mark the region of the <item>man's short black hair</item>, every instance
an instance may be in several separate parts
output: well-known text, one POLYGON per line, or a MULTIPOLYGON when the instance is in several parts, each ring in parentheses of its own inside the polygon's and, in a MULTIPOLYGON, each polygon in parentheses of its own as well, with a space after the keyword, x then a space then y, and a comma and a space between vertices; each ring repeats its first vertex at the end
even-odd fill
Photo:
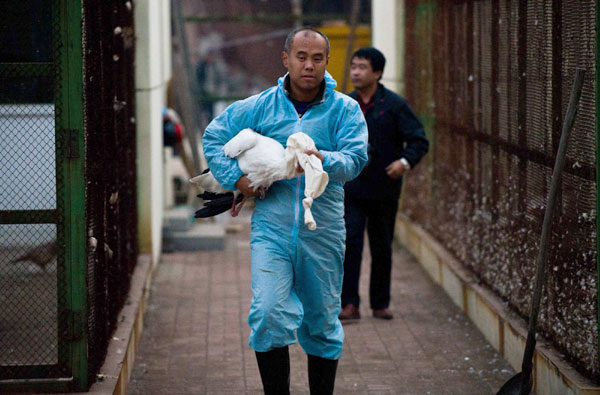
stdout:
POLYGON ((375 72, 380 71, 383 73, 386 61, 385 57, 380 51, 375 48, 371 47, 367 47, 365 48, 360 48, 352 55, 352 59, 356 58, 354 57, 363 58, 369 60, 373 71, 375 72))
POLYGON ((325 39, 327 46, 327 53, 325 54, 329 55, 330 49, 330 44, 327 36, 323 33, 311 27, 301 27, 289 33, 285 41, 284 48, 284 52, 286 52, 289 56, 289 51, 293 42, 295 35, 300 32, 305 31, 310 31, 315 33, 319 35, 325 39))

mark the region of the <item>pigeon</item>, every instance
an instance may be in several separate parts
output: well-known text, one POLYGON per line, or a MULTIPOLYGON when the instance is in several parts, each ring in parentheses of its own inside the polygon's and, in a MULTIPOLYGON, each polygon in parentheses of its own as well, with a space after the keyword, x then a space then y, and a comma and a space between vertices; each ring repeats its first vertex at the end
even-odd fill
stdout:
POLYGON ((33 263, 45 271, 46 271, 46 267, 52 260, 56 258, 57 254, 57 244, 55 240, 53 241, 43 244, 32 247, 27 253, 19 257, 12 261, 12 263, 27 262, 31 262, 33 263))
MULTIPOLYGON (((227 157, 237 159, 239 167, 251 182, 250 187, 257 191, 259 198, 264 198, 265 191, 276 181, 294 178, 304 172, 306 176, 305 198, 303 204, 305 211, 305 222, 311 231, 317 227, 310 210, 313 200, 323 192, 328 182, 328 174, 323 171, 321 161, 314 155, 308 155, 304 152, 309 149, 316 150, 315 144, 309 136, 301 132, 294 133, 287 139, 287 148, 283 147, 279 142, 247 128, 241 131, 221 148, 227 157)), ((219 214, 231 207, 231 215, 235 217, 240 211, 246 199, 239 191, 233 191, 224 189, 213 176, 208 168, 202 174, 189 180, 205 190, 198 197, 204 199, 204 207, 196 212, 195 218, 204 218, 219 214)))

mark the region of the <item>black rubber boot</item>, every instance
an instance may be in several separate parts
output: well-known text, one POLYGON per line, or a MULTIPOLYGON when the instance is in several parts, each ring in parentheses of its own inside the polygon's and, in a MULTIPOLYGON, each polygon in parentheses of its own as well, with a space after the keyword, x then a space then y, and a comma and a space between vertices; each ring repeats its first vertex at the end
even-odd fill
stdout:
POLYGON ((290 363, 288 346, 280 348, 278 348, 265 352, 256 352, 256 356, 265 394, 268 395, 289 395, 290 379, 290 363))
POLYGON ((308 369, 310 393, 312 395, 329 395, 333 394, 338 360, 332 360, 310 355, 308 355, 308 369))

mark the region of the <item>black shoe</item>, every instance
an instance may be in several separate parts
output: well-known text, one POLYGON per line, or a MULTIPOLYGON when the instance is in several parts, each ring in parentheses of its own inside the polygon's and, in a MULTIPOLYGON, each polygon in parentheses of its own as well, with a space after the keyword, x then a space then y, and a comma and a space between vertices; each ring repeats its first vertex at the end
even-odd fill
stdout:
POLYGON ((381 309, 377 309, 373 310, 373 317, 376 318, 380 319, 389 320, 393 319, 393 315, 389 309, 387 308, 383 308, 381 309))
POLYGON ((347 304, 347 305, 343 307, 338 317, 341 320, 356 320, 361 318, 360 315, 359 308, 352 304, 347 304))
POLYGON ((333 394, 338 360, 333 360, 310 355, 308 355, 308 369, 310 393, 312 395, 329 395, 333 394))
POLYGON ((256 356, 265 394, 268 395, 289 395, 290 379, 290 366, 289 351, 287 346, 280 348, 276 348, 266 352, 256 352, 256 356))

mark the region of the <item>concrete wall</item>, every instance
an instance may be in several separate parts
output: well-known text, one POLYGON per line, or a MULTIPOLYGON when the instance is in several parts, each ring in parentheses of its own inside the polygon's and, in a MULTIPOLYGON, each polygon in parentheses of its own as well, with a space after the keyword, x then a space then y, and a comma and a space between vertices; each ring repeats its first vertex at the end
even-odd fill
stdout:
POLYGON ((139 0, 135 2, 136 69, 136 112, 137 134, 138 208, 138 225, 140 253, 150 253, 155 264, 159 259, 161 248, 161 232, 163 212, 163 173, 162 109, 166 102, 166 94, 167 84, 171 74, 170 29, 170 0, 139 0))
POLYGON ((383 53, 386 58, 386 64, 383 76, 381 82, 388 88, 398 93, 402 94, 404 90, 404 6, 404 0, 372 0, 372 45, 383 53))

